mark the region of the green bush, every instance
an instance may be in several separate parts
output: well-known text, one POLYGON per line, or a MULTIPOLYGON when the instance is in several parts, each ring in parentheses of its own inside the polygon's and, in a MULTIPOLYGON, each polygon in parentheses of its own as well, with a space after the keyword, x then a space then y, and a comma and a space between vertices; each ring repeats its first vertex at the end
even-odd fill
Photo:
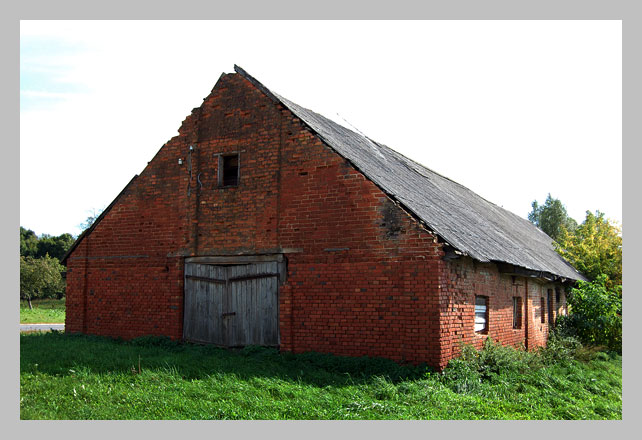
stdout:
POLYGON ((484 342, 483 349, 479 351, 478 368, 483 378, 491 378, 495 375, 503 375, 520 374, 524 372, 535 365, 538 361, 537 357, 533 354, 522 349, 516 349, 510 346, 505 346, 489 337, 484 342))
POLYGON ((459 394, 466 394, 478 391, 482 382, 482 378, 479 372, 476 360, 466 359, 460 357, 451 360, 441 376, 442 383, 455 392, 459 394))
POLYGON ((583 347, 581 343, 568 328, 567 323, 560 324, 559 318, 566 318, 565 316, 559 316, 555 330, 550 332, 546 347, 540 347, 538 351, 541 362, 546 365, 550 365, 554 363, 562 363, 571 361, 576 358, 578 353, 583 347))
POLYGON ((608 279, 606 275, 600 275, 592 282, 578 282, 578 287, 571 290, 568 300, 569 310, 568 322, 562 322, 567 331, 570 326, 582 343, 595 346, 604 346, 611 350, 621 353, 622 345, 622 308, 621 285, 609 290, 606 286, 608 279))
POLYGON ((537 353, 527 351, 509 346, 505 346, 489 337, 485 341, 481 350, 477 350, 471 345, 463 345, 461 355, 457 358, 451 360, 441 376, 443 383, 457 393, 470 393, 476 391, 483 382, 495 383, 500 380, 518 381, 520 376, 531 370, 541 366, 541 360, 537 353))

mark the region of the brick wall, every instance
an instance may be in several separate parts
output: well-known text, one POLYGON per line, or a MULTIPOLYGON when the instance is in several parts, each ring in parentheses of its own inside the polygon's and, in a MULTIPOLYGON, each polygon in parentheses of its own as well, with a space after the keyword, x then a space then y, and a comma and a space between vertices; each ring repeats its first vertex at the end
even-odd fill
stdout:
POLYGON ((463 257, 455 260, 448 261, 442 274, 446 288, 442 293, 446 298, 443 303, 441 319, 442 335, 442 358, 439 366, 445 366, 450 358, 457 356, 460 352, 461 343, 471 344, 479 349, 488 336, 504 345, 525 346, 530 349, 546 344, 550 319, 546 316, 545 323, 541 323, 541 297, 547 298, 548 289, 552 291, 554 318, 565 308, 566 300, 563 287, 558 283, 545 283, 537 279, 500 273, 496 265, 492 263, 479 263, 468 257, 463 257), (475 295, 488 296, 488 331, 484 333, 475 332, 474 326, 475 295), (520 298, 521 305, 517 328, 513 327, 513 297, 520 298), (555 302, 555 288, 560 290, 560 303, 555 302))
POLYGON ((438 277, 442 246, 373 184, 308 131, 289 111, 283 109, 279 218, 278 236, 281 247, 296 249, 294 253, 288 254, 288 282, 281 292, 281 347, 286 350, 331 352, 336 354, 382 356, 401 361, 432 361, 438 357, 438 277))

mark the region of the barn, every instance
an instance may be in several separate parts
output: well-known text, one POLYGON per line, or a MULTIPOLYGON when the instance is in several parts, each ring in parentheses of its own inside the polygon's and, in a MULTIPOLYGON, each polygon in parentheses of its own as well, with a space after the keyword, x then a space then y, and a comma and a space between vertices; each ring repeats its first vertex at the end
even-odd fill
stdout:
POLYGON ((62 261, 67 267, 67 332, 130 338, 146 335, 165 335, 174 339, 227 346, 266 345, 293 352, 313 351, 352 356, 376 356, 442 368, 457 354, 462 341, 479 347, 488 336, 509 345, 524 345, 529 349, 545 344, 550 326, 566 308, 566 288, 584 277, 556 253, 548 236, 526 220, 486 200, 466 188, 387 147, 277 95, 236 65, 232 74, 222 74, 207 99, 184 120, 177 135, 162 146, 140 175, 135 176, 89 228, 79 237, 62 261))

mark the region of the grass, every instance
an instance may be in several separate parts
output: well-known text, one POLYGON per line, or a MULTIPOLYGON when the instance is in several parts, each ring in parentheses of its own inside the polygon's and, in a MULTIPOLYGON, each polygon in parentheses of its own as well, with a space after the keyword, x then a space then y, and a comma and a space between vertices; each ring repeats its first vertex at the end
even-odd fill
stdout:
POLYGON ((401 366, 385 359, 349 358, 311 353, 299 354, 279 353, 273 349, 250 347, 240 350, 228 350, 207 346, 175 343, 163 338, 141 338, 129 341, 54 332, 52 333, 20 335, 20 419, 622 419, 621 395, 622 389, 621 356, 598 353, 589 361, 566 360, 539 367, 526 367, 525 371, 506 369, 499 350, 484 360, 482 365, 500 365, 499 370, 467 368, 474 363, 455 363, 441 374, 424 367, 401 366))
POLYGON ((34 300, 32 301, 33 309, 29 309, 27 301, 20 301, 20 323, 65 323, 65 298, 61 299, 48 299, 34 300))

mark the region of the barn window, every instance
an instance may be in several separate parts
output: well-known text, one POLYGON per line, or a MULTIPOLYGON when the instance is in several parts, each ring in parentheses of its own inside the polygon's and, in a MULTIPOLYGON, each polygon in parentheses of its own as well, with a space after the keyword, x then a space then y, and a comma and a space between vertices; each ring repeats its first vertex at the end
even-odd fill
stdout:
POLYGON ((237 153, 231 154, 219 155, 218 172, 218 186, 237 186, 239 182, 239 154, 237 153))
POLYGON ((487 333, 488 329, 488 297, 484 296, 475 296, 475 332, 482 333, 487 333))
POLYGON ((541 297, 540 308, 541 306, 541 323, 545 323, 546 321, 546 309, 545 298, 543 297, 541 297))
POLYGON ((520 297, 513 297, 513 329, 519 329, 521 328, 522 316, 522 298, 520 297))

